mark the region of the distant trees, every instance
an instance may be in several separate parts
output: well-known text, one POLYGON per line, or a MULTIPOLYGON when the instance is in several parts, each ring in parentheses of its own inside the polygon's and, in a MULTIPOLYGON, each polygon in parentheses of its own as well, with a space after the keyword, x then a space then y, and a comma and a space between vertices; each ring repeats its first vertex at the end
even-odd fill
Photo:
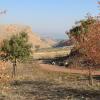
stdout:
POLYGON ((3 40, 2 44, 1 45, 1 52, 3 52, 2 56, 1 56, 3 60, 8 61, 9 60, 13 65, 12 77, 15 77, 16 73, 16 70, 17 62, 21 62, 24 61, 31 56, 31 49, 32 45, 28 43, 28 37, 27 33, 23 32, 20 33, 16 35, 14 35, 9 39, 7 39, 3 40))

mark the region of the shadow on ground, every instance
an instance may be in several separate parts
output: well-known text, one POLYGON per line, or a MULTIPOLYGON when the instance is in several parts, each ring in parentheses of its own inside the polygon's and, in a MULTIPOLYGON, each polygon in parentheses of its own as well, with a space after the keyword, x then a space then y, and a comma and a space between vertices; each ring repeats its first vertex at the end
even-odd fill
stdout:
POLYGON ((26 99, 25 100, 27 99, 30 100, 86 100, 86 98, 89 100, 98 100, 100 97, 100 91, 90 91, 84 90, 72 89, 67 87, 67 88, 54 83, 52 83, 45 81, 16 81, 11 84, 12 87, 16 87, 16 90, 14 92, 21 95, 21 96, 25 96, 26 99), (93 99, 93 98, 97 98, 98 99, 93 99), (33 98, 34 96, 34 99, 33 98), (73 98, 75 99, 72 99, 73 98))
POLYGON ((92 77, 96 80, 99 80, 100 82, 100 75, 96 75, 92 77))

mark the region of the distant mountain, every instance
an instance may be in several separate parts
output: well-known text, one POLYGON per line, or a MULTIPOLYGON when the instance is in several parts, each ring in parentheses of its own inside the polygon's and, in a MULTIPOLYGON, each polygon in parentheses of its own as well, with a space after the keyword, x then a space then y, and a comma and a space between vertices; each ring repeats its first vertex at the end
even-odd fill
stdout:
POLYGON ((71 46, 73 44, 71 40, 59 40, 57 44, 53 45, 53 47, 57 48, 67 46, 71 46))
POLYGON ((42 38, 42 42, 43 41, 50 45, 51 46, 55 45, 57 42, 57 41, 51 38, 49 38, 45 37, 47 38, 42 38))
POLYGON ((29 42, 33 44, 33 47, 38 46, 41 48, 47 48, 52 46, 55 42, 52 40, 48 39, 44 39, 42 38, 37 34, 33 32, 32 31, 31 27, 30 26, 20 25, 15 24, 12 24, 8 25, 0 25, 0 43, 3 39, 10 38, 12 35, 17 34, 21 32, 25 32, 28 33, 29 38, 29 42))

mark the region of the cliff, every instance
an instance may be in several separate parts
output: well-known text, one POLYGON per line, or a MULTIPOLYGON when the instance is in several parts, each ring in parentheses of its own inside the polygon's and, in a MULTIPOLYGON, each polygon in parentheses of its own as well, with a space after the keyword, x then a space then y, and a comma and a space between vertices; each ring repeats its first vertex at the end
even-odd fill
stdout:
POLYGON ((48 40, 42 39, 39 35, 33 32, 32 33, 32 28, 29 26, 21 25, 12 24, 8 25, 0 25, 0 43, 3 39, 10 38, 12 35, 17 34, 21 32, 27 32, 29 37, 29 42, 33 44, 33 46, 37 46, 37 45, 41 47, 39 48, 47 48, 52 46, 50 45, 52 45, 56 42, 54 42, 51 40, 52 41, 48 40))

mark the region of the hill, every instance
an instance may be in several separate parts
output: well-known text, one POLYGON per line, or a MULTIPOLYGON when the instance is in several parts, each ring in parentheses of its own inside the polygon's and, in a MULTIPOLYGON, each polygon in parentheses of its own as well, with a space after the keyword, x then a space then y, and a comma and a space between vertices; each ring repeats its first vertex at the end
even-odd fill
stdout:
POLYGON ((57 42, 57 43, 53 45, 54 48, 65 47, 65 46, 69 46, 73 45, 73 40, 72 42, 69 38, 69 40, 61 40, 57 42))
POLYGON ((46 48, 51 47, 51 44, 52 46, 55 42, 53 40, 47 39, 43 39, 37 34, 33 32, 32 33, 32 28, 30 26, 20 25, 14 24, 10 24, 8 25, 0 25, 0 42, 4 39, 11 37, 12 35, 25 31, 23 32, 27 32, 29 37, 29 42, 33 44, 33 46, 37 46, 37 45, 41 48, 46 48))

